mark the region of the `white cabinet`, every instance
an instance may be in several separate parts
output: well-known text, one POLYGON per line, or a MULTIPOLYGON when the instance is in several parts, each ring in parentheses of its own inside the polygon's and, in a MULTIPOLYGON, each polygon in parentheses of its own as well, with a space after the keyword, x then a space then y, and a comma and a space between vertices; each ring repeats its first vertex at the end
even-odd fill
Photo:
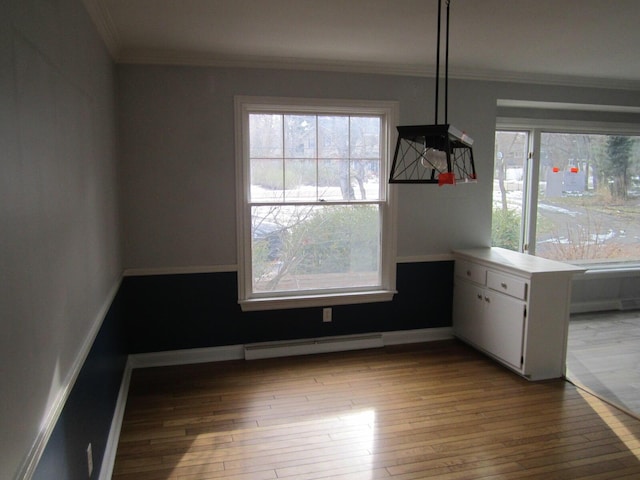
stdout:
POLYGON ((453 319, 453 328, 456 336, 489 355, 511 369, 531 380, 536 380, 561 377, 564 373, 572 275, 585 271, 577 267, 499 248, 481 248, 455 251, 455 269, 453 319))

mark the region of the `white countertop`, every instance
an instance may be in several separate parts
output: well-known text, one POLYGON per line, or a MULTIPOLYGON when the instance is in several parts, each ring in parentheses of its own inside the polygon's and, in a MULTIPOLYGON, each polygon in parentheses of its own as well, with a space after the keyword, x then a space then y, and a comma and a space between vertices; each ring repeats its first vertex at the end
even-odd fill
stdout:
POLYGON ((562 273, 573 274, 585 272, 587 269, 578 266, 542 258, 497 247, 484 247, 471 249, 457 250, 453 252, 455 256, 481 262, 495 264, 502 267, 516 271, 533 274, 538 273, 562 273))

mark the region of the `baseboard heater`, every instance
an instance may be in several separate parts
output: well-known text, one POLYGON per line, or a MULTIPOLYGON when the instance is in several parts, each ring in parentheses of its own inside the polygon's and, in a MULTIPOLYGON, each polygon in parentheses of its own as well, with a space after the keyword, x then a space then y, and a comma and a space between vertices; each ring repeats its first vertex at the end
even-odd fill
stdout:
POLYGON ((626 311, 629 310, 635 310, 640 309, 640 298, 628 298, 626 299, 621 299, 620 302, 620 310, 626 311))
POLYGON ((612 298, 608 299, 584 302, 576 302, 571 304, 570 309, 571 314, 591 313, 595 312, 614 311, 621 311, 640 310, 640 298, 634 298, 616 299, 612 298))
POLYGON ((372 333, 374 334, 341 336, 333 337, 325 337, 314 339, 305 339, 297 340, 248 344, 244 346, 244 354, 246 360, 250 360, 290 356, 314 354, 373 348, 379 348, 384 346, 383 338, 381 333, 372 333))

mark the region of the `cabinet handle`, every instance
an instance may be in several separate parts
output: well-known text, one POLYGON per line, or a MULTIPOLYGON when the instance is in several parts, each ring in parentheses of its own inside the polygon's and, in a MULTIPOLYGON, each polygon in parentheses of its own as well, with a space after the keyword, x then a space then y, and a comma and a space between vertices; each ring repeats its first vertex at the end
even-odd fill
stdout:
POLYGON ((502 282, 501 285, 502 288, 507 289, 507 284, 504 282, 502 282))
POLYGON ((471 276, 471 271, 469 270, 467 270, 466 273, 467 276, 471 276))
POLYGON ((482 300, 482 294, 477 294, 477 298, 480 300, 482 300))
POLYGON ((487 303, 490 303, 490 298, 486 296, 484 298, 487 303))

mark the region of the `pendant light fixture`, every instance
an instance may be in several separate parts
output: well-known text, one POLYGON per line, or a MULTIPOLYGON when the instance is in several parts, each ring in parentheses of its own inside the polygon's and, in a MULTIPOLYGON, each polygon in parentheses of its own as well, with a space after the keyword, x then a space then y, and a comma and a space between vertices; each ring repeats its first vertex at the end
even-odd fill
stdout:
POLYGON ((463 132, 448 124, 448 68, 450 0, 446 0, 446 33, 445 64, 444 123, 438 124, 438 116, 440 69, 441 10, 442 0, 438 0, 437 47, 435 90, 435 125, 397 126, 398 136, 390 175, 389 183, 421 183, 441 185, 475 181, 476 175, 472 148, 473 140, 463 132))

